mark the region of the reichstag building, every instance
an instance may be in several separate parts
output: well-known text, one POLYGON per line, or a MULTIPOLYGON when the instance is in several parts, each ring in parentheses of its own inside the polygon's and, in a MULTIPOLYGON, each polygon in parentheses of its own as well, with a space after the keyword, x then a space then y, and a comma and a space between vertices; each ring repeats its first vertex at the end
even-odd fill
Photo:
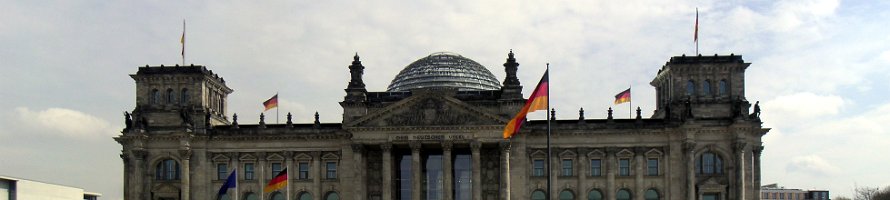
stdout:
POLYGON ((740 55, 678 56, 669 58, 650 82, 656 94, 654 115, 642 117, 639 110, 633 119, 614 119, 610 113, 606 119, 586 119, 583 110, 552 119, 552 159, 546 160, 547 120, 529 120, 514 138, 505 141, 502 136, 505 125, 525 103, 522 87, 534 87, 535 80, 519 80, 516 75, 520 65, 510 51, 502 68, 488 68, 466 57, 451 53, 434 53, 409 64, 395 76, 386 91, 368 91, 363 81, 364 67, 357 54, 345 69, 351 74, 342 101, 342 122, 298 124, 288 116, 286 123, 272 124, 262 119, 239 119, 227 109, 227 97, 233 92, 222 77, 204 66, 143 66, 131 75, 136 87, 136 107, 126 115, 126 128, 114 139, 121 144, 124 167, 124 190, 126 199, 174 200, 181 199, 214 199, 231 171, 237 169, 237 190, 231 189, 222 199, 375 200, 505 200, 509 199, 610 200, 678 199, 693 200, 727 200, 759 199, 760 173, 761 137, 770 130, 762 127, 758 107, 745 98, 745 70, 749 66, 740 55), (267 193, 263 189, 270 179, 285 168, 288 176, 286 188, 267 193), (553 173, 552 194, 546 194, 547 170, 553 173), (489 69, 505 74, 505 80, 499 82, 489 69))

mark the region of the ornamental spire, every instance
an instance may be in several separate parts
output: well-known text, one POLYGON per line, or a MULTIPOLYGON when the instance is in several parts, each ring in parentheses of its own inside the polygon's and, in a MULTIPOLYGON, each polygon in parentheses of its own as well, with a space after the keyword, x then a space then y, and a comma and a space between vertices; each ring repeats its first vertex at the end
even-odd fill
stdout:
POLYGON ((504 87, 513 86, 517 86, 521 85, 516 75, 518 69, 519 63, 517 63, 513 52, 511 48, 509 54, 508 52, 508 57, 506 61, 503 65, 505 69, 506 73, 506 77, 503 83, 504 87))

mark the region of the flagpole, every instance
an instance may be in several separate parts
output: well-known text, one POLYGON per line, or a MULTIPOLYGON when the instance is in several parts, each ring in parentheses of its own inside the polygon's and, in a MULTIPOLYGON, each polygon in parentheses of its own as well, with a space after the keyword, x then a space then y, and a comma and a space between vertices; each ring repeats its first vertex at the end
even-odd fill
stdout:
POLYGON ((236 166, 233 171, 232 173, 235 175, 235 189, 234 200, 238 200, 240 199, 239 196, 238 183, 237 166, 236 166))
POLYGON ((185 56, 185 52, 184 54, 185 46, 185 39, 186 23, 184 19, 183 22, 183 31, 181 39, 182 47, 181 57, 182 61, 182 65, 185 66, 185 60, 184 62, 185 56))
MULTIPOLYGON (((276 106, 276 124, 279 124, 279 113, 280 105, 276 106)), ((276 97, 278 96, 278 92, 276 92, 276 97)))
POLYGON ((548 175, 547 182, 547 199, 551 199, 552 193, 551 187, 552 181, 552 170, 551 165, 552 161, 551 138, 551 114, 550 109, 551 111, 550 103, 551 97, 549 91, 550 91, 549 86, 550 85, 549 80, 549 63, 547 63, 546 71, 545 74, 547 75, 546 79, 548 80, 547 99, 547 110, 545 111, 547 114, 547 141, 546 139, 547 145, 547 177, 548 175))
POLYGON ((696 55, 700 54, 699 53, 699 49, 698 32, 698 20, 699 16, 697 6, 696 8, 696 13, 695 30, 695 36, 694 36, 696 48, 696 55))
POLYGON ((631 87, 633 86, 629 86, 628 93, 629 91, 629 98, 630 96, 628 103, 629 101, 629 118, 632 119, 633 119, 633 116, 632 111, 633 113, 632 104, 632 89, 631 87))

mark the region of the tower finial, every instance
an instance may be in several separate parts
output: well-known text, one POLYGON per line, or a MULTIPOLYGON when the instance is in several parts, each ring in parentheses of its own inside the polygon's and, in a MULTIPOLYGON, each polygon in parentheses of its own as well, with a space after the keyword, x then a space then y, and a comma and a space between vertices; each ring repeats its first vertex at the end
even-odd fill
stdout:
POLYGON ((505 87, 516 88, 520 88, 516 90, 521 90, 520 85, 520 83, 516 74, 518 70, 519 63, 517 63, 513 52, 511 48, 508 54, 508 57, 503 65, 505 67, 506 77, 504 80, 503 84, 505 87))
POLYGON ((357 53, 358 52, 355 52, 354 59, 354 61, 359 61, 360 57, 359 56, 357 53))

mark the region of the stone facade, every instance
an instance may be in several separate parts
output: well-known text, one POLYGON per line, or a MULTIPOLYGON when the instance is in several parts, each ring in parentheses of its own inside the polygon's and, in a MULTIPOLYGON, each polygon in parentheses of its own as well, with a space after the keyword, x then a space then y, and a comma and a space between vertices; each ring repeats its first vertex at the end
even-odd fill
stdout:
POLYGON ((137 87, 137 106, 127 117, 125 130, 116 139, 123 147, 121 157, 124 163, 124 191, 126 199, 212 199, 234 167, 238 170, 238 191, 228 191, 241 199, 270 199, 280 194, 288 198, 376 200, 385 199, 438 199, 451 200, 474 199, 537 199, 547 189, 546 162, 553 176, 551 199, 586 199, 598 192, 604 199, 686 199, 759 199, 761 137, 770 130, 761 126, 757 105, 753 114, 748 113, 750 105, 744 95, 744 71, 750 65, 736 55, 718 56, 673 57, 662 68, 651 83, 656 89, 658 103, 653 117, 628 119, 585 119, 581 110, 578 119, 556 119, 527 122, 516 136, 508 141, 501 138, 504 126, 525 103, 516 74, 519 65, 511 52, 504 66, 507 79, 499 90, 468 91, 437 87, 390 92, 368 92, 362 80, 364 67, 356 54, 349 70, 352 76, 341 104, 344 110, 342 123, 293 124, 289 118, 285 124, 266 124, 261 117, 259 124, 239 124, 236 116, 226 117, 226 96, 232 92, 221 78, 203 66, 144 66, 132 75, 137 87), (262 188, 282 168, 288 169, 288 189, 265 193, 262 188), (547 161, 548 123, 551 127, 552 159, 547 161))

